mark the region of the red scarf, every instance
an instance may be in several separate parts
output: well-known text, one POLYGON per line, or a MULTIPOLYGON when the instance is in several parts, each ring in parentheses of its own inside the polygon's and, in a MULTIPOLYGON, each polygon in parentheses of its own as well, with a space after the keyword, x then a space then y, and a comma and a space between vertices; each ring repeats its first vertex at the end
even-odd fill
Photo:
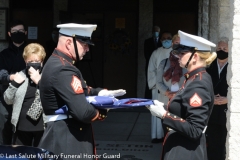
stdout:
POLYGON ((170 66, 163 75, 163 76, 167 82, 168 81, 171 79, 171 83, 174 84, 180 81, 180 77, 182 76, 182 69, 179 64, 178 59, 177 57, 176 59, 175 55, 174 57, 170 51, 170 55, 169 58, 168 58, 170 62, 170 66))

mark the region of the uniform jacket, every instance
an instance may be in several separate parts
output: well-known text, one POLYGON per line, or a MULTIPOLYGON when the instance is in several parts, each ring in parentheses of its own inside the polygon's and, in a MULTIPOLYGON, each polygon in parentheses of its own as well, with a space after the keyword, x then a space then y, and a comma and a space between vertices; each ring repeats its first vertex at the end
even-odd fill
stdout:
MULTIPOLYGON (((94 145, 91 122, 95 118, 98 113, 94 106, 88 103, 85 96, 88 95, 97 95, 101 88, 94 89, 87 86, 82 76, 80 71, 73 65, 73 61, 71 57, 64 53, 59 50, 55 49, 54 53, 50 57, 43 68, 41 81, 40 82, 40 94, 44 112, 47 115, 54 115, 56 110, 60 108, 65 105, 68 106, 68 113, 72 118, 57 121, 53 122, 48 122, 39 146, 53 152, 55 154, 61 155, 61 153, 67 155, 78 155, 81 153, 85 153, 89 155, 93 155, 95 149, 94 145)), ((64 157, 63 157, 63 159, 69 159, 64 157)))
MULTIPOLYGON (((216 60, 212 62, 211 66, 208 69, 207 67, 207 71, 210 75, 212 79, 213 89, 214 87, 214 93, 215 95, 219 94, 219 95, 227 97, 228 87, 227 80, 226 75, 227 77, 227 68, 228 64, 226 64, 220 74, 220 78, 218 73, 218 69, 217 58, 216 60)), ((227 109, 227 104, 223 104, 225 105, 214 105, 212 113, 210 117, 209 123, 214 124, 226 125, 226 112, 228 108, 227 109)))
MULTIPOLYGON (((160 93, 159 100, 160 101, 164 103, 166 106, 169 100, 167 96, 165 96, 165 92, 166 92, 168 88, 170 91, 171 87, 171 79, 168 81, 166 81, 164 77, 163 76, 163 75, 170 66, 170 62, 168 57, 167 59, 165 59, 161 61, 159 67, 158 65, 157 76, 157 82, 156 86, 160 93)), ((184 68, 182 68, 182 78, 181 76, 179 83, 178 81, 179 88, 181 87, 185 79, 184 74, 188 71, 184 68)))
POLYGON ((165 141, 163 147, 163 156, 164 160, 177 160, 181 159, 188 160, 205 160, 207 159, 205 134, 203 133, 207 124, 213 107, 214 99, 214 94, 212 86, 211 79, 210 75, 205 71, 205 68, 199 68, 189 73, 185 74, 186 80, 182 87, 170 101, 167 107, 167 111, 166 115, 163 119, 163 124, 172 129, 166 136, 165 141))

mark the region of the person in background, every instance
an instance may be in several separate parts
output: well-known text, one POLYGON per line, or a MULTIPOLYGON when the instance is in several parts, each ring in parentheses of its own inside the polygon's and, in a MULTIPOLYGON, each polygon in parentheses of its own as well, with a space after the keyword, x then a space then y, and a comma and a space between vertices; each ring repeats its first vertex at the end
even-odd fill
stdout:
MULTIPOLYGON (((148 86, 149 88, 152 92, 152 99, 159 99, 159 93, 157 87, 156 89, 157 77, 157 70, 159 65, 162 60, 168 58, 170 53, 172 49, 172 35, 170 32, 166 31, 162 33, 161 38, 162 47, 160 47, 153 52, 150 58, 148 68, 148 86)), ((158 143, 163 142, 164 133, 163 131, 162 124, 161 120, 157 118, 154 116, 152 116, 151 123, 151 135, 152 143, 158 143)))
MULTIPOLYGON (((69 160, 68 155, 92 155, 88 160, 93 159, 96 154, 96 150, 94 142, 92 127, 91 123, 95 121, 104 120, 107 115, 107 110, 98 109, 86 101, 86 96, 96 95, 101 96, 122 96, 127 92, 121 89, 117 90, 108 90, 100 88, 92 88, 87 85, 79 69, 74 66, 75 61, 80 61, 89 49, 89 45, 93 45, 91 38, 92 32, 96 29, 97 25, 87 25, 71 23, 66 24, 61 24, 56 26, 60 28, 59 33, 59 38, 57 47, 44 66, 40 83, 40 95, 44 113, 47 117, 46 126, 43 136, 40 142, 39 147, 50 151, 64 159, 69 160)), ((79 158, 70 158, 74 160, 79 158)))
POLYGON ((148 107, 152 115, 161 118, 164 125, 168 127, 168 132, 165 138, 163 145, 162 160, 207 160, 206 138, 205 133, 214 103, 214 94, 211 77, 206 71, 206 66, 210 65, 216 57, 216 53, 211 51, 211 47, 215 47, 216 45, 209 41, 201 37, 193 35, 181 31, 177 31, 180 37, 180 45, 173 45, 173 53, 179 57, 179 63, 182 68, 186 68, 188 72, 184 75, 186 79, 183 85, 175 95, 170 100, 166 108, 164 108, 164 104, 155 99, 153 104, 148 107))
POLYGON ((14 135, 13 142, 14 145, 21 145, 32 146, 37 147, 43 134, 43 123, 42 110, 40 110, 39 115, 36 115, 36 119, 32 119, 31 115, 29 116, 28 112, 32 109, 38 111, 35 105, 39 105, 41 107, 40 97, 39 94, 38 83, 41 78, 40 72, 41 72, 43 66, 43 62, 46 55, 44 48, 40 44, 32 43, 27 45, 24 49, 23 56, 26 64, 25 69, 21 71, 16 73, 14 78, 9 85, 8 89, 4 93, 4 99, 7 104, 13 106, 13 109, 11 121, 14 127, 13 128, 14 135))
POLYGON ((207 70, 207 72, 211 75, 214 91, 215 96, 214 99, 214 105, 212 113, 209 120, 208 127, 206 132, 207 136, 207 144, 208 160, 225 160, 226 152, 226 146, 225 148, 226 142, 227 131, 226 124, 226 113, 228 109, 227 105, 228 101, 227 96, 228 89, 227 78, 228 54, 228 38, 224 37, 222 37, 219 41, 216 48, 217 58, 210 66, 207 70))
MULTIPOLYGON (((161 61, 157 71, 157 82, 156 86, 160 93, 160 95, 158 100, 161 102, 163 102, 166 107, 169 101, 180 88, 182 85, 185 79, 183 75, 188 71, 184 68, 181 68, 178 61, 179 60, 174 54, 173 56, 172 50, 169 54, 169 58, 167 58, 161 61)), ((180 38, 178 34, 177 34, 173 36, 172 41, 172 45, 176 45, 180 43, 180 38)), ((164 126, 163 127, 166 135, 167 132, 164 126)))
POLYGON ((46 57, 44 61, 44 65, 48 59, 51 55, 54 50, 57 46, 59 34, 59 28, 53 28, 51 35, 51 40, 48 40, 46 43, 46 57))
POLYGON ((25 41, 27 33, 26 28, 23 22, 19 20, 15 20, 11 22, 8 32, 8 36, 10 37, 11 41, 9 44, 8 48, 7 48, 0 52, 0 144, 9 145, 12 143, 12 128, 11 119, 12 111, 12 107, 6 104, 3 98, 3 94, 8 87, 10 82, 15 78, 15 74, 20 71, 26 68, 26 66, 25 62, 23 58, 23 52, 25 45, 26 47, 26 43, 25 41))
POLYGON ((159 37, 160 31, 160 27, 158 26, 153 26, 152 31, 152 37, 149 38, 144 41, 144 55, 146 62, 145 68, 146 76, 146 83, 145 94, 145 98, 150 99, 152 98, 152 94, 150 89, 148 88, 147 79, 147 72, 149 61, 150 58, 153 52, 153 51, 162 46, 162 45, 161 41, 159 37))

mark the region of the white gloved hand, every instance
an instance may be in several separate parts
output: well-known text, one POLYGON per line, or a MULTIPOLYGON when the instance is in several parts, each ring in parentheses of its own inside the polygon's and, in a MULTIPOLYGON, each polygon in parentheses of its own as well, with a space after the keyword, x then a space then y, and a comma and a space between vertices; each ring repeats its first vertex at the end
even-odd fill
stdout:
POLYGON ((165 105, 163 103, 158 101, 159 100, 154 100, 153 103, 154 101, 154 105, 150 105, 148 108, 153 116, 154 116, 158 117, 162 119, 163 116, 165 115, 166 111, 163 106, 165 105))
POLYGON ((113 97, 121 96, 125 94, 126 94, 126 90, 121 89, 115 90, 104 90, 106 89, 102 90, 98 93, 98 96, 115 96, 113 97))

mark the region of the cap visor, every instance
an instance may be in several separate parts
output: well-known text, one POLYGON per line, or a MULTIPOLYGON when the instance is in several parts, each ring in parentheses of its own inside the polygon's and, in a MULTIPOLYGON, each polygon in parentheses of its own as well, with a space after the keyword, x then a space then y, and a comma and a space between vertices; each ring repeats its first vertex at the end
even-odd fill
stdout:
POLYGON ((87 39, 85 40, 77 38, 78 41, 89 44, 90 45, 94 45, 94 44, 91 40, 87 39))

